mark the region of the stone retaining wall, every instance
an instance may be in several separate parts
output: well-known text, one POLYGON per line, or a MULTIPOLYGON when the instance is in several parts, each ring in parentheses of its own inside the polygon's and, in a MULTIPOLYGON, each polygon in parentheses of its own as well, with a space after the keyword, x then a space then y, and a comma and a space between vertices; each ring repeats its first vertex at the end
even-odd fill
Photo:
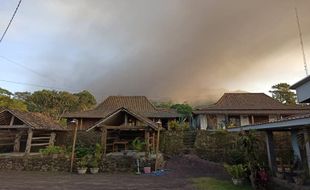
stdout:
MULTIPOLYGON (((43 157, 39 155, 29 156, 28 157, 22 156, 14 157, 16 156, 6 156, 4 157, 0 156, 0 170, 3 171, 13 170, 20 171, 39 171, 48 172, 46 171, 55 172, 68 172, 70 169, 70 158, 62 156, 58 156, 56 159, 51 156, 45 156, 43 157)), ((136 158, 135 156, 117 154, 115 155, 109 155, 102 160, 100 167, 100 172, 133 172, 137 171, 136 158)), ((154 157, 150 162, 154 168, 155 162, 154 157)), ((142 162, 140 166, 143 166, 143 160, 142 162)), ((163 163, 163 161, 160 162, 163 163)))

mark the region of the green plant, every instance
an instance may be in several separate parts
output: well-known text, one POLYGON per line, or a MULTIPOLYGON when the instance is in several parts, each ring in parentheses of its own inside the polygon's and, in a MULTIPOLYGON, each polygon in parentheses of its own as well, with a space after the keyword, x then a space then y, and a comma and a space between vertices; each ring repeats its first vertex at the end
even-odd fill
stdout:
POLYGON ((173 121, 169 121, 168 124, 168 129, 171 130, 177 130, 175 131, 181 130, 185 130, 189 129, 189 123, 187 122, 179 122, 175 120, 171 120, 173 121))
POLYGON ((247 170, 245 166, 241 164, 236 165, 232 165, 224 164, 224 167, 225 169, 229 174, 230 175, 235 179, 241 179, 246 176, 246 172, 247 170))
POLYGON ((89 163, 89 166, 92 168, 98 168, 99 164, 97 159, 94 158, 93 157, 89 163))
POLYGON ((40 149, 39 152, 44 155, 60 154, 65 152, 65 151, 62 147, 58 146, 49 146, 43 149, 40 149))
POLYGON ((83 169, 81 168, 86 168, 88 164, 89 158, 88 156, 85 156, 81 158, 77 161, 77 167, 83 169))
POLYGON ((141 141, 139 137, 135 138, 132 142, 132 146, 134 149, 135 150, 139 152, 142 152, 144 150, 145 146, 146 143, 142 141, 141 141))
POLYGON ((92 155, 92 151, 93 151, 92 147, 88 147, 79 145, 79 146, 76 147, 75 153, 77 158, 82 158, 88 155, 92 155))

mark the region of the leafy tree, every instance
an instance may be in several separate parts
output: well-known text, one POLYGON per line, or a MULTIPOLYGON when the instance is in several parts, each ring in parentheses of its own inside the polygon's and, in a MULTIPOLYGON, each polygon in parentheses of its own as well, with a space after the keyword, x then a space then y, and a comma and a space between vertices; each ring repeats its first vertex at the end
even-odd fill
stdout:
POLYGON ((297 100, 296 97, 296 93, 295 93, 291 90, 290 89, 290 85, 286 83, 278 83, 280 84, 273 85, 271 90, 268 92, 272 93, 272 97, 282 103, 285 104, 289 105, 296 104, 297 100))
POLYGON ((193 109, 192 108, 190 105, 186 104, 175 104, 170 107, 173 109, 174 109, 179 113, 185 117, 190 117, 192 114, 193 109))
POLYGON ((25 111, 27 110, 27 106, 23 101, 15 99, 12 99, 12 98, 8 96, 0 95, 0 108, 4 108, 20 110, 25 111))
POLYGON ((94 96, 89 92, 86 90, 82 90, 84 91, 74 94, 74 95, 78 97, 78 110, 81 110, 82 111, 90 109, 94 107, 95 104, 96 106, 96 100, 94 96))
POLYGON ((81 111, 89 109, 93 107, 96 103, 95 98, 87 91, 83 91, 79 93, 74 94, 64 91, 44 90, 40 90, 42 91, 37 91, 32 94, 26 98, 26 102, 28 106, 29 111, 45 113, 46 114, 53 117, 58 120, 61 118, 64 113, 68 112, 81 111))
POLYGON ((0 87, 0 95, 5 96, 11 96, 12 94, 13 93, 9 91, 0 87))
POLYGON ((31 92, 15 92, 13 96, 14 98, 19 100, 26 101, 27 101, 27 97, 28 99, 31 95, 31 92))

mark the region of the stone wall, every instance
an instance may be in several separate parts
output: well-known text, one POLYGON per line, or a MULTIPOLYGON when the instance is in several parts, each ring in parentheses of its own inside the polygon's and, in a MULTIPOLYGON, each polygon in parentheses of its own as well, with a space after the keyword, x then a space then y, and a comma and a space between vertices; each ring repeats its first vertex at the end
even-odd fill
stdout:
POLYGON ((68 158, 62 157, 58 158, 46 157, 37 156, 21 157, 10 157, 6 156, 8 157, 0 157, 0 170, 4 171, 8 170, 27 171, 51 171, 55 172, 59 171, 60 172, 69 171, 70 167, 70 161, 68 158))
MULTIPOLYGON (((33 155, 28 157, 22 156, 0 156, 0 170, 3 171, 13 170, 18 171, 39 171, 48 172, 46 171, 53 172, 68 172, 70 169, 70 158, 62 156, 58 156, 56 159, 51 156, 45 156, 43 157, 39 155, 33 155)), ((122 153, 113 153, 102 160, 100 167, 100 172, 133 172, 137 171, 136 155, 125 155, 122 153)), ((150 162, 151 162, 152 168, 154 168, 155 162, 155 156, 154 154, 150 162)), ((161 154, 160 159, 161 159, 160 164, 163 164, 163 157, 161 154)), ((141 161, 140 166, 143 166, 143 161, 141 161)), ((75 163, 74 164, 74 170, 76 170, 75 163)))

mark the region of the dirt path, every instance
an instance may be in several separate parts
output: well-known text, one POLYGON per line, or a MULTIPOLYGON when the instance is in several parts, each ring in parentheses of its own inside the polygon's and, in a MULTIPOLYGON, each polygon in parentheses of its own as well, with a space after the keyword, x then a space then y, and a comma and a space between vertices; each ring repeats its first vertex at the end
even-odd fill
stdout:
POLYGON ((49 189, 53 190, 60 189, 66 190, 73 189, 89 190, 106 189, 121 190, 125 189, 130 190, 148 189, 153 190, 161 190, 176 189, 193 190, 190 178, 204 176, 211 176, 223 179, 227 178, 221 166, 202 160, 195 156, 189 155, 183 157, 173 158, 167 162, 167 168, 168 170, 166 174, 162 176, 152 176, 142 175, 138 176, 133 174, 110 174, 86 175, 82 176, 77 174, 61 173, 26 172, 8 171, 10 172, 0 172, 0 189, 28 190, 29 189, 49 189))

